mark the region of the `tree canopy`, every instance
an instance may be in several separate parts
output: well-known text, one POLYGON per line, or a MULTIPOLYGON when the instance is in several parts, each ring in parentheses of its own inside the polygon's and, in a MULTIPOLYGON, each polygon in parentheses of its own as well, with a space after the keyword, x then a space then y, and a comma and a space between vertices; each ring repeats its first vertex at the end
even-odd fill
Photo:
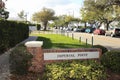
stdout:
POLYGON ((57 19, 54 20, 54 25, 60 27, 66 26, 67 27, 70 22, 75 21, 81 21, 77 18, 72 17, 74 16, 66 15, 60 15, 62 16, 58 16, 57 19))
POLYGON ((9 16, 9 12, 5 10, 6 8, 5 7, 5 3, 1 0, 0 1, 0 18, 3 19, 7 19, 9 16))
POLYGON ((18 12, 18 17, 24 20, 26 17, 26 15, 23 9, 22 12, 21 10, 19 14, 18 12))
POLYGON ((32 19, 33 21, 37 21, 38 23, 41 22, 42 22, 42 23, 44 26, 44 30, 48 29, 47 28, 48 21, 51 20, 55 19, 54 14, 55 14, 54 10, 47 8, 43 8, 42 10, 33 14, 32 19))
POLYGON ((118 20, 120 17, 120 0, 84 0, 84 6, 81 10, 82 18, 82 20, 86 22, 90 22, 93 21, 94 22, 99 21, 101 24, 103 22, 107 24, 106 28, 108 31, 109 24, 113 21, 118 20))

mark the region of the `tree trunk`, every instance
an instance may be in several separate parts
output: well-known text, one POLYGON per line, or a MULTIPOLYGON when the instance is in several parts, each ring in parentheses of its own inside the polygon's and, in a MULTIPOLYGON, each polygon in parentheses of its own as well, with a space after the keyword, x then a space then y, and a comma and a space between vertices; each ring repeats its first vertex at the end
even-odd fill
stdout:
POLYGON ((87 26, 85 21, 85 23, 85 29, 87 26))
POLYGON ((107 22, 106 28, 108 32, 109 26, 109 24, 111 23, 107 22))
POLYGON ((48 30, 47 29, 47 25, 48 21, 44 22, 43 23, 44 27, 44 31, 48 30))
POLYGON ((109 28, 109 24, 113 21, 107 21, 106 29, 108 30, 109 28))

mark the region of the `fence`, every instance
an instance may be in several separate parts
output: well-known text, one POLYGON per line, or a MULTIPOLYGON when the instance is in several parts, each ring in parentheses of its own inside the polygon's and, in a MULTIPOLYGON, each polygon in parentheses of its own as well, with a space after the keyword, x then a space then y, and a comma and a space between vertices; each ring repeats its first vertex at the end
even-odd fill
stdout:
POLYGON ((53 31, 54 34, 60 34, 65 36, 70 37, 73 39, 75 39, 75 38, 78 39, 80 43, 83 41, 86 43, 86 47, 88 44, 91 44, 92 47, 94 44, 94 35, 92 33, 91 38, 85 38, 81 36, 80 36, 77 38, 76 37, 74 33, 74 31, 69 31, 56 29, 56 30, 53 31))

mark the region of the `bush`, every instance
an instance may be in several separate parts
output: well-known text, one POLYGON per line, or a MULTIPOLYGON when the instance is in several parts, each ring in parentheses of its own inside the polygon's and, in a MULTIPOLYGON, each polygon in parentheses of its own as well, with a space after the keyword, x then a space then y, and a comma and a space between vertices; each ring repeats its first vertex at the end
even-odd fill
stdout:
POLYGON ((107 68, 111 70, 113 71, 111 72, 116 72, 120 73, 120 51, 110 51, 102 55, 101 59, 101 63, 107 68))
POLYGON ((19 75, 27 74, 28 70, 28 69, 30 66, 31 65, 31 61, 32 55, 26 51, 25 47, 21 46, 19 47, 18 47, 11 51, 10 58, 10 70, 12 74, 21 74, 19 75))
POLYGON ((102 50, 102 54, 106 53, 107 51, 108 53, 108 49, 103 46, 99 45, 94 45, 93 48, 100 48, 102 50))
POLYGON ((41 25, 39 24, 37 24, 37 30, 40 30, 41 29, 41 25))
POLYGON ((85 62, 73 61, 71 62, 67 62, 55 63, 46 65, 46 71, 45 69, 44 79, 42 80, 106 80, 106 72, 105 74, 104 70, 103 66, 95 62, 91 61, 92 62, 86 61, 87 62, 83 61, 85 62))

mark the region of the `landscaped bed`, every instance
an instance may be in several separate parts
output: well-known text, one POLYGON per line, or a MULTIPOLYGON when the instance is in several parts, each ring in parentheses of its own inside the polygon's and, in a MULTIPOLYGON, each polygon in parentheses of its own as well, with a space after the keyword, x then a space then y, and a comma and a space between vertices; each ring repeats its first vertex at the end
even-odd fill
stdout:
MULTIPOLYGON (((20 70, 20 74, 18 76, 17 73, 13 73, 13 75, 11 77, 12 80, 119 80, 120 78, 118 74, 110 72, 112 71, 110 70, 105 68, 102 64, 97 62, 93 60, 92 61, 90 60, 80 61, 82 60, 75 60, 71 61, 68 62, 66 60, 65 62, 55 63, 49 64, 45 66, 44 74, 28 72, 26 73, 28 74, 22 74, 21 76, 21 67, 17 66, 18 74, 20 70)), ((79 41, 78 40, 74 40, 65 36, 56 34, 39 34, 35 36, 39 36, 37 40, 39 41, 43 41, 43 47, 44 49, 59 48, 87 48, 92 47, 89 45, 85 46, 87 45, 84 43, 79 43, 79 41)), ((13 51, 16 52, 16 55, 12 57, 13 60, 13 57, 17 57, 17 61, 21 60, 20 56, 21 57, 24 57, 20 55, 19 56, 18 58, 17 52, 18 54, 17 50, 13 51)), ((24 54, 24 52, 26 53, 26 51, 27 50, 23 49, 24 51, 19 51, 19 48, 18 51, 24 54)), ((103 57, 103 61, 104 59, 108 60, 107 59, 106 57, 103 57)), ((24 69, 27 69, 22 67, 23 69, 25 71, 24 69)), ((25 48, 23 45, 21 46, 25 48)), ((27 58, 28 59, 29 59, 28 55, 27 58)), ((114 56, 113 54, 112 58, 114 56)), ((29 66, 28 64, 27 68, 29 66)), ((116 69, 118 68, 117 66, 116 69)), ((18 48, 20 47, 16 47, 18 48)), ((105 52, 104 54, 106 54, 105 52)), ((26 58, 25 59, 26 61, 26 58)))

